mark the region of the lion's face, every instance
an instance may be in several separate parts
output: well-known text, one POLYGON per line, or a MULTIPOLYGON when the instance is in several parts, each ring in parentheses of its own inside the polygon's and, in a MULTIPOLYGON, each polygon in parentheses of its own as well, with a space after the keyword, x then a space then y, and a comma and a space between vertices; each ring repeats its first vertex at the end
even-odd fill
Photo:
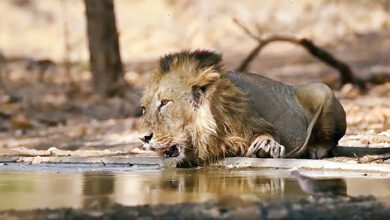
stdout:
POLYGON ((216 59, 219 61, 220 57, 212 53, 200 51, 199 52, 173 54, 165 57, 160 60, 160 67, 152 75, 144 91, 142 99, 142 107, 144 111, 143 117, 143 121, 140 128, 140 139, 165 158, 174 157, 180 160, 185 158, 193 160, 202 156, 199 141, 207 141, 207 137, 211 135, 216 135, 216 123, 210 109, 210 100, 216 88, 216 84, 220 76, 214 64, 205 66, 199 65, 201 58, 216 59))
POLYGON ((183 83, 177 76, 172 74, 163 77, 153 82, 151 86, 145 90, 142 102, 144 112, 143 117, 143 122, 140 129, 142 135, 141 139, 147 144, 165 157, 175 157, 182 156, 184 147, 189 147, 191 141, 187 125, 191 122, 191 94, 183 83))

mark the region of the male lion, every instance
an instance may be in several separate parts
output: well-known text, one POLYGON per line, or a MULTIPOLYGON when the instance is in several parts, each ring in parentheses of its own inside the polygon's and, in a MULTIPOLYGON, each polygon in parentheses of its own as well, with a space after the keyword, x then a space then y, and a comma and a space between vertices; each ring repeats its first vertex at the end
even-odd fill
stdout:
POLYGON ((342 106, 328 86, 321 83, 316 83, 299 86, 290 86, 256 74, 224 71, 221 63, 222 59, 220 55, 209 51, 198 50, 194 51, 184 51, 167 55, 161 58, 157 69, 153 72, 144 92, 142 100, 142 107, 144 111, 142 124, 140 128, 141 140, 166 158, 174 157, 188 165, 203 164, 227 156, 269 157, 280 158, 322 158, 328 156, 331 149, 335 147, 346 130, 346 117, 342 106))

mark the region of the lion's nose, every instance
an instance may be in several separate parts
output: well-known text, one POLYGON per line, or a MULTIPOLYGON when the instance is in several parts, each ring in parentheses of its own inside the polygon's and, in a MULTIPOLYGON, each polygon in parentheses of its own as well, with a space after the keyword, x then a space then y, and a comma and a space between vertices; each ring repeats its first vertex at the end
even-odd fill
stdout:
POLYGON ((143 142, 148 143, 149 143, 153 136, 153 133, 150 133, 150 134, 139 137, 143 142))

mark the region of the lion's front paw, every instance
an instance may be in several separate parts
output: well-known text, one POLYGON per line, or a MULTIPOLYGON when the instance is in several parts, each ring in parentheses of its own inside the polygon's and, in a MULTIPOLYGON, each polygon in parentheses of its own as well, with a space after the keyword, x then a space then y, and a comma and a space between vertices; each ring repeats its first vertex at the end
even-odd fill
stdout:
POLYGON ((266 134, 264 135, 260 135, 253 141, 248 150, 246 156, 251 157, 258 157, 263 158, 267 157, 280 158, 284 157, 285 153, 285 147, 282 145, 276 142, 270 135, 266 134))

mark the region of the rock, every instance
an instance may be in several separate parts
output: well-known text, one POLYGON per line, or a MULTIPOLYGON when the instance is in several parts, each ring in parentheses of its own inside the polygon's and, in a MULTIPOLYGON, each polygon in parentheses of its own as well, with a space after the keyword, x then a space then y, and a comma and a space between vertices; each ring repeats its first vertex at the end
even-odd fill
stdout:
POLYGON ((38 164, 42 163, 42 158, 39 156, 37 156, 33 158, 31 162, 31 164, 38 164))

